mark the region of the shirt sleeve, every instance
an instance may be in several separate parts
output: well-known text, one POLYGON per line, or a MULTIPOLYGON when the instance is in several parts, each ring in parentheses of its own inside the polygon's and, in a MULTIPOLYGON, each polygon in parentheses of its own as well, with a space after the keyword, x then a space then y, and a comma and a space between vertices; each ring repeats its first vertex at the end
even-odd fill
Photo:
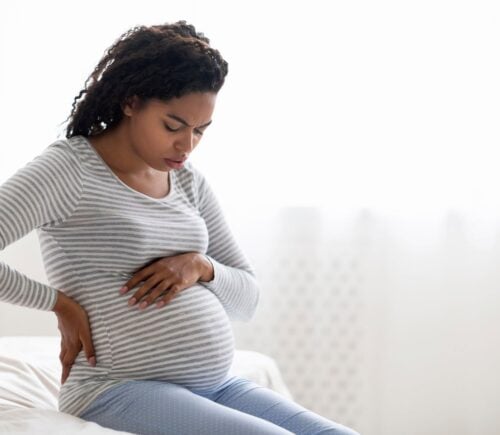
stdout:
MULTIPOLYGON (((79 159, 66 142, 58 141, 48 146, 43 152, 15 173, 0 186, 0 251, 12 243, 38 228, 58 225, 67 219, 77 207, 82 190, 79 159)), ((0 261, 0 300, 11 304, 47 311, 52 310, 57 300, 57 289, 34 280, 17 271, 0 261)))
POLYGON ((213 266, 214 270, 214 277, 212 281, 200 283, 212 291, 220 300, 231 320, 249 321, 253 316, 259 301, 260 287, 255 275, 253 268, 237 243, 230 229, 216 197, 211 187, 201 172, 194 168, 195 178, 197 182, 198 208, 201 216, 205 221, 208 230, 209 240, 206 256, 213 266))

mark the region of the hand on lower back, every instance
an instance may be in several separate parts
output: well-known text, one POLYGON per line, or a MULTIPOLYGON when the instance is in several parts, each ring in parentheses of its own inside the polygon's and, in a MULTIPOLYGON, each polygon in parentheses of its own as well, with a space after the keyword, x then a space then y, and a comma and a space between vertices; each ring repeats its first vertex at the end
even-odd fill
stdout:
POLYGON ((90 326, 87 313, 80 304, 62 292, 58 290, 58 298, 53 310, 56 314, 58 319, 58 328, 61 333, 61 351, 59 357, 62 364, 62 369, 61 384, 63 384, 68 376, 72 366, 77 356, 83 347, 85 355, 92 366, 96 365, 94 348, 92 342, 90 326))

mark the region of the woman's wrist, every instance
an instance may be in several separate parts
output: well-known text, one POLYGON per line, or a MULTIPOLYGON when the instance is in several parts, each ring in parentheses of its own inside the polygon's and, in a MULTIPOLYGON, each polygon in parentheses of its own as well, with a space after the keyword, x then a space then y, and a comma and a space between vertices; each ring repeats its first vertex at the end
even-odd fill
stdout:
POLYGON ((213 280, 214 278, 214 269, 212 264, 210 260, 203 254, 198 254, 199 261, 200 267, 200 276, 199 281, 204 282, 208 282, 213 280))
POLYGON ((57 299, 52 311, 56 313, 56 315, 59 315, 65 312, 72 301, 69 297, 59 290, 57 290, 57 299))

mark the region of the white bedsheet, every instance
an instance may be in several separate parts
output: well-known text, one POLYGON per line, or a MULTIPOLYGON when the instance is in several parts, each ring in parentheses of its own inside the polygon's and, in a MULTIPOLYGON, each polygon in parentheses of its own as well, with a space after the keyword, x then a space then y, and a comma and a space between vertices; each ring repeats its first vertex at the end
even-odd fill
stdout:
MULTIPOLYGON (((58 358, 60 350, 60 338, 56 336, 10 336, 0 338, 0 434, 59 434, 63 435, 74 434, 124 434, 128 432, 114 431, 57 410, 57 397, 60 386, 61 366, 58 358)), ((269 388, 293 400, 293 398, 284 382, 276 362, 270 357, 256 351, 236 350, 231 372, 269 388)))

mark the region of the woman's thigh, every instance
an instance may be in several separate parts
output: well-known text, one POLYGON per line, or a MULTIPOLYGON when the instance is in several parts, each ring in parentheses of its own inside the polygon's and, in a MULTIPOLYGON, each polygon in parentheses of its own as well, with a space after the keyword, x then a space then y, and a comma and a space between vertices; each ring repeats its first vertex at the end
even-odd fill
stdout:
POLYGON ((108 428, 140 434, 176 434, 247 435, 259 435, 263 434, 276 435, 290 434, 290 432, 268 421, 221 404, 195 393, 177 384, 160 381, 146 380, 133 380, 111 388, 98 396, 80 416, 83 420, 91 421, 108 428))
POLYGON ((327 419, 311 411, 268 388, 262 386, 251 381, 237 376, 233 376, 215 390, 204 392, 193 391, 220 404, 269 421, 295 434, 306 435, 328 434, 343 435, 359 435, 359 433, 343 425, 327 419))

